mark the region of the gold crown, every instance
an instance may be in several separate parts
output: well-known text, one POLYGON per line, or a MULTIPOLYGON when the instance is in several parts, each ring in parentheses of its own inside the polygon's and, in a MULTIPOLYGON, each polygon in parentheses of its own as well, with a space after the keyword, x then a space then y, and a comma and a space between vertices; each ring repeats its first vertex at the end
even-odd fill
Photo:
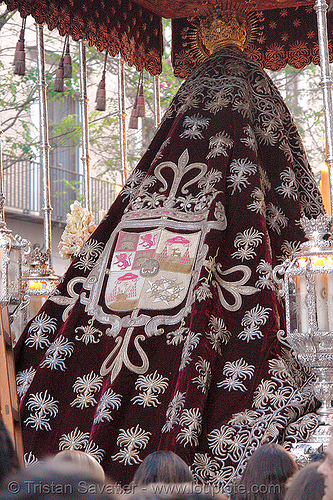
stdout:
POLYGON ((219 48, 229 45, 235 45, 242 50, 260 34, 262 28, 259 25, 259 21, 262 21, 262 13, 254 12, 248 12, 233 4, 228 3, 228 6, 223 6, 215 7, 214 11, 209 13, 204 17, 198 19, 192 20, 193 26, 189 33, 189 38, 191 42, 192 50, 198 61, 202 61, 219 48))
POLYGON ((203 19, 199 19, 198 36, 209 54, 213 52, 218 48, 230 44, 234 44, 243 49, 250 35, 251 29, 246 16, 242 13, 234 11, 223 11, 216 13, 214 13, 203 19))

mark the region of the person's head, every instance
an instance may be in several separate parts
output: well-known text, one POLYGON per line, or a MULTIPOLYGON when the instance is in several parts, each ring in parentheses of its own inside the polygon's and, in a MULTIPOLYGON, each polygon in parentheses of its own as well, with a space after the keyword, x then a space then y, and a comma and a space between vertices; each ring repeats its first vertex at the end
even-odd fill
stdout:
POLYGON ((133 480, 133 485, 144 485, 152 483, 184 483, 193 481, 193 476, 187 464, 176 454, 170 451, 156 451, 146 457, 136 471, 133 480))
POLYGON ((89 481, 85 476, 80 474, 76 466, 67 464, 66 472, 51 468, 50 463, 44 463, 35 465, 28 470, 20 470, 18 473, 8 476, 1 486, 0 495, 1 500, 66 500, 71 498, 77 500, 113 500, 107 493, 107 490, 104 491, 104 485, 93 481, 89 481))
POLYGON ((322 500, 324 493, 324 478, 318 471, 319 462, 312 462, 306 465, 293 476, 288 486, 284 500, 322 500))
POLYGON ((60 466, 64 471, 68 465, 76 467, 88 479, 99 482, 105 482, 105 475, 104 471, 102 467, 94 457, 84 452, 77 450, 63 450, 50 459, 50 467, 57 470, 60 466))
MULTIPOLYGON (((318 472, 323 475, 324 479, 324 486, 325 486, 324 490, 325 494, 324 495, 323 500, 333 500, 333 436, 332 434, 329 443, 325 450, 325 458, 323 462, 318 466, 318 472)), ((331 431, 332 433, 332 428, 331 431)))
POLYGON ((6 428, 0 415, 0 485, 5 477, 10 474, 19 469, 18 459, 15 451, 12 439, 9 433, 6 428))
POLYGON ((243 474, 239 482, 235 487, 235 491, 232 494, 232 498, 236 500, 283 500, 286 489, 285 483, 298 469, 296 462, 288 452, 281 446, 277 444, 271 443, 260 446, 251 456, 248 461, 243 474))

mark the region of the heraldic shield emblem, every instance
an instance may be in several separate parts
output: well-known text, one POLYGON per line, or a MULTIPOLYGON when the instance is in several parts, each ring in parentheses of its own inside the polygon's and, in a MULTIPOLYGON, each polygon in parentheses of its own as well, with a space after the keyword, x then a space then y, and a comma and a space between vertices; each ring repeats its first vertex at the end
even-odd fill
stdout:
POLYGON ((119 232, 117 241, 110 268, 105 295, 105 302, 108 308, 115 311, 129 311, 135 309, 162 310, 176 307, 183 301, 188 291, 193 267, 200 239, 201 231, 190 234, 181 234, 169 231, 165 228, 159 228, 154 230, 138 233, 132 233, 124 231, 119 232))

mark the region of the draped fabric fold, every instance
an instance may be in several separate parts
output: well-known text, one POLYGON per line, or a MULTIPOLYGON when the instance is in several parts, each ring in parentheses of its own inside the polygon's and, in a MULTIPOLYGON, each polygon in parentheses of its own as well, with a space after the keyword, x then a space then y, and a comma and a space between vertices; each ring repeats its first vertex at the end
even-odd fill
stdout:
POLYGON ((284 310, 272 278, 272 268, 297 249, 304 237, 299 222, 301 216, 316 217, 325 210, 295 125, 280 95, 265 72, 238 49, 224 48, 213 54, 185 82, 172 102, 151 144, 109 212, 72 263, 58 288, 27 327, 16 347, 17 376, 26 459, 29 464, 47 453, 65 449, 85 450, 97 458, 111 477, 124 484, 129 483, 137 466, 148 453, 158 449, 171 449, 189 463, 198 480, 224 488, 242 471, 249 455, 263 442, 271 440, 288 443, 307 436, 318 423, 312 409, 315 403, 307 386, 307 379, 276 334, 284 327, 284 310))

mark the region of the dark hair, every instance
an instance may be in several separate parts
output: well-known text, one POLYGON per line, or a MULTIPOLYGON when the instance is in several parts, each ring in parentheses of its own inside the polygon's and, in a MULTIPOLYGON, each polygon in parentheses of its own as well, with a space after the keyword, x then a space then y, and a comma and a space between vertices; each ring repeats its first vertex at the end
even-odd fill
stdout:
POLYGON ((70 498, 77 500, 110 500, 111 497, 106 495, 107 489, 102 485, 88 479, 79 473, 77 468, 73 469, 67 464, 67 473, 61 473, 57 470, 53 470, 48 466, 44 464, 38 464, 27 470, 22 470, 15 474, 8 476, 2 486, 0 493, 1 500, 66 500, 70 498))
POLYGON ((12 439, 9 433, 6 428, 4 422, 0 416, 0 485, 5 477, 19 469, 18 459, 15 451, 12 439))
POLYGON ((232 500, 283 500, 286 489, 285 484, 288 478, 292 476, 298 469, 296 462, 288 452, 281 446, 277 444, 271 443, 260 446, 249 459, 242 476, 231 495, 232 500))
POLYGON ((321 500, 324 495, 324 478, 317 470, 317 468, 321 462, 313 462, 306 465, 292 477, 285 496, 285 500, 321 500))
POLYGON ((143 461, 136 471, 133 480, 133 485, 146 485, 152 483, 181 483, 193 481, 193 476, 187 464, 176 454, 170 451, 165 451, 161 450, 149 454, 143 461))

